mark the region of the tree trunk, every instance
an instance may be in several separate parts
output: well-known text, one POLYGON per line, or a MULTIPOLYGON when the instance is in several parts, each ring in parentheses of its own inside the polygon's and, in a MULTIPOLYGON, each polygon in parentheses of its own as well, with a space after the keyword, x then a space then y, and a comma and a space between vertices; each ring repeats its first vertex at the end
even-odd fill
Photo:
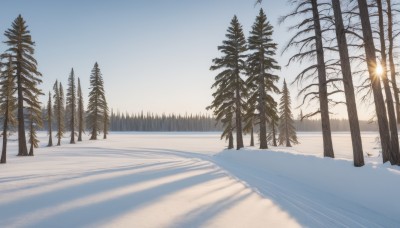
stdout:
POLYGON ((228 145, 228 149, 230 149, 234 148, 233 137, 232 131, 230 134, 229 132, 229 137, 228 141, 229 139, 228 145))
POLYGON ((30 127, 30 138, 31 140, 30 145, 29 156, 33 156, 34 155, 33 152, 34 143, 33 142, 34 138, 33 140, 33 133, 32 135, 33 129, 33 123, 31 120, 30 127))
POLYGON ((60 100, 57 101, 58 105, 58 111, 57 109, 58 117, 57 115, 58 126, 58 134, 57 138, 58 138, 57 146, 60 146, 61 144, 61 120, 62 122, 61 117, 61 104, 60 100))
POLYGON ((71 122, 71 135, 70 144, 75 144, 75 119, 74 117, 75 113, 75 109, 73 108, 72 107, 71 122))
POLYGON ((29 156, 34 156, 33 152, 34 148, 33 144, 30 145, 29 156))
POLYGON ((103 133, 103 139, 107 139, 107 122, 106 118, 104 118, 104 122, 103 129, 104 127, 103 131, 104 135, 103 133))
MULTIPOLYGON (((260 123, 259 122, 260 129, 260 133, 259 131, 260 137, 260 149, 268 149, 266 123, 266 114, 265 99, 265 95, 264 74, 264 66, 263 61, 259 61, 261 62, 260 67, 260 74, 258 78, 259 87, 258 88, 259 96, 258 100, 259 106, 259 113, 260 123)), ((264 60, 263 59, 264 54, 261 52, 260 60, 264 60)))
POLYGON ((400 124, 400 110, 399 89, 396 80, 396 71, 395 67, 393 51, 394 47, 393 28, 392 10, 391 1, 392 0, 387 0, 387 7, 388 27, 388 35, 389 47, 388 52, 389 62, 393 92, 395 99, 396 105, 397 123, 400 124))
POLYGON ((17 112, 18 124, 18 156, 26 156, 28 155, 27 148, 25 132, 24 113, 23 102, 24 104, 23 97, 22 85, 21 76, 22 72, 21 71, 21 65, 22 57, 20 51, 18 51, 17 56, 17 70, 16 75, 17 73, 17 83, 18 105, 17 112))
POLYGON ((377 65, 376 60, 375 46, 373 40, 372 31, 369 17, 368 6, 366 0, 358 0, 359 10, 363 34, 364 44, 368 69, 373 93, 379 129, 382 150, 383 160, 384 163, 390 160, 390 137, 387 117, 386 114, 386 109, 384 101, 379 78, 376 74, 375 69, 377 65))
POLYGON ((78 116, 79 114, 79 127, 78 138, 78 142, 81 141, 82 141, 82 137, 83 125, 83 120, 82 107, 80 107, 78 111, 79 111, 78 116))
POLYGON ((97 127, 98 121, 97 123, 98 111, 98 94, 96 94, 95 104, 95 108, 94 112, 93 121, 94 124, 93 125, 92 134, 90 140, 97 140, 97 127))
POLYGON ((251 131, 251 133, 250 146, 254 146, 254 129, 252 126, 251 131))
POLYGON ((289 126, 288 121, 290 117, 288 114, 288 109, 285 114, 286 115, 285 122, 285 127, 286 143, 286 147, 291 147, 290 138, 289 130, 289 126))
POLYGON ((329 157, 334 158, 334 154, 331 135, 330 122, 329 115, 328 100, 326 80, 326 71, 325 66, 324 53, 322 39, 322 33, 320 24, 319 13, 318 9, 317 0, 311 0, 313 14, 315 34, 315 38, 317 58, 317 63, 319 86, 320 111, 321 116, 322 130, 324 150, 324 157, 329 157))
MULTIPOLYGON (((243 141, 242 130, 242 121, 241 104, 241 100, 239 84, 239 79, 237 79, 236 92, 236 98, 235 96, 236 102, 236 109, 235 113, 236 121, 236 136, 237 150, 244 147, 243 141)), ((236 77, 239 77, 239 73, 238 71, 236 77)))
POLYGON ((379 24, 379 29, 381 49, 381 64, 383 69, 382 76, 382 81, 383 81, 386 98, 388 112, 390 129, 391 139, 391 148, 390 152, 391 154, 389 158, 392 165, 398 164, 399 160, 399 144, 396 118, 393 100, 391 91, 389 81, 387 77, 387 71, 386 50, 384 24, 383 18, 382 1, 380 0, 376 0, 378 8, 379 24))
POLYGON ((273 146, 277 147, 275 146, 277 146, 276 136, 275 125, 275 121, 272 121, 272 132, 273 142, 273 146))
POLYGON ((3 140, 2 151, 0 163, 6 163, 6 158, 7 142, 7 137, 8 121, 8 110, 6 110, 4 122, 3 129, 3 140))
MULTIPOLYGON (((48 122, 49 124, 49 136, 48 147, 49 147, 53 146, 52 137, 52 119, 50 114, 48 122)), ((51 109, 50 112, 51 114, 51 109)))
POLYGON ((354 166, 359 167, 364 166, 364 160, 362 144, 357 110, 356 105, 356 101, 354 92, 354 88, 352 78, 351 66, 349 56, 347 41, 343 21, 341 7, 339 0, 332 0, 332 4, 335 18, 336 35, 339 51, 343 80, 346 102, 346 104, 348 115, 351 135, 353 152, 353 158, 354 166))

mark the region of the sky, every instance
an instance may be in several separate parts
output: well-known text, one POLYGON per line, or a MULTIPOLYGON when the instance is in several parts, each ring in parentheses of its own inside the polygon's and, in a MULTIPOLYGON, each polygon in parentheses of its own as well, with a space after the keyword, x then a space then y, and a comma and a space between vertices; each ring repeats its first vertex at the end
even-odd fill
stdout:
MULTIPOLYGON (((289 82, 293 82, 296 72, 296 67, 285 67, 290 53, 281 56, 281 49, 291 36, 287 29, 288 25, 278 25, 278 18, 291 10, 286 0, 264 0, 261 5, 255 5, 253 0, 161 0, 145 1, 121 0, 117 1, 95 0, 73 0, 65 1, 43 0, 17 0, 4 2, 0 10, 0 31, 4 31, 11 26, 12 21, 20 14, 24 17, 36 45, 35 56, 38 62, 39 71, 43 74, 43 82, 40 86, 44 93, 48 93, 57 78, 66 89, 68 74, 73 67, 76 75, 80 78, 84 95, 88 95, 90 71, 97 60, 104 78, 106 94, 109 105, 113 110, 132 112, 148 111, 156 113, 206 113, 205 107, 212 103, 212 92, 211 87, 216 73, 209 70, 213 58, 220 57, 217 47, 225 38, 225 34, 233 15, 237 15, 247 37, 261 6, 274 28, 273 37, 279 48, 276 58, 282 67, 281 71, 276 73, 282 77, 278 84, 280 88, 284 78, 289 82)), ((333 109, 333 118, 346 118, 347 114, 343 106, 333 109)), ((290 89, 293 100, 293 109, 300 103, 297 95, 298 87, 294 84, 290 89)), ((371 115, 371 110, 359 107, 360 119, 368 119, 371 115)), ((318 108, 315 106, 301 108, 304 112, 318 108)), ((8 48, 1 42, 0 53, 8 48)), ((46 103, 47 96, 42 96, 42 103, 46 103)), ((294 109, 295 117, 301 109, 294 109)), ((1 36, 0 40, 4 41, 5 37, 1 36)))

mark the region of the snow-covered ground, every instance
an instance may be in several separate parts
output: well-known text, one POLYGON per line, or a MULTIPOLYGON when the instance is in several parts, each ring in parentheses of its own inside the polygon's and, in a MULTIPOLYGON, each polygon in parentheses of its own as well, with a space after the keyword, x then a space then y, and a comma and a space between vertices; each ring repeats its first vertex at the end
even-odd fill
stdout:
POLYGON ((333 133, 335 153, 339 159, 322 159, 322 139, 320 133, 299 133, 300 144, 290 149, 278 147, 265 151, 249 148, 240 151, 224 150, 225 142, 219 140, 219 133, 112 133, 107 140, 86 141, 73 145, 67 144, 68 138, 61 147, 46 148, 47 136, 42 132, 41 148, 37 149, 34 157, 16 157, 16 141, 10 141, 8 163, 0 166, 0 227, 301 227, 397 227, 400 222, 400 168, 381 165, 375 142, 376 133, 363 133, 363 150, 376 157, 367 160, 368 164, 360 169, 352 167, 350 136, 346 133, 333 133))

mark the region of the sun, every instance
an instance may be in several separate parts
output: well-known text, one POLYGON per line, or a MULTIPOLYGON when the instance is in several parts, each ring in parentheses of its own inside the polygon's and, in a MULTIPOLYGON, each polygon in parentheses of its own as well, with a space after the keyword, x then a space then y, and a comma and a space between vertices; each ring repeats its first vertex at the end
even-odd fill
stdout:
POLYGON ((377 75, 380 76, 383 74, 383 68, 381 64, 379 63, 378 62, 375 70, 377 75))

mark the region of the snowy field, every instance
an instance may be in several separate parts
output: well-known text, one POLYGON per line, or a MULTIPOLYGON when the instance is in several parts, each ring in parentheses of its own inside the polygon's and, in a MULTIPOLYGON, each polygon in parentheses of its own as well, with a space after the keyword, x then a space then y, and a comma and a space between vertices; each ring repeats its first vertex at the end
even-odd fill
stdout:
MULTIPOLYGON (((67 144, 68 138, 61 147, 46 148, 47 138, 45 133, 41 133, 41 147, 35 151, 35 157, 16 157, 16 140, 10 142, 7 165, 0 165, 0 227, 398 227, 400 223, 400 168, 382 165, 376 145, 376 133, 363 133, 364 151, 372 154, 373 158, 368 158, 366 167, 358 168, 352 167, 350 134, 346 133, 334 133, 333 138, 335 153, 339 159, 322 159, 322 138, 320 133, 298 133, 300 144, 290 149, 279 147, 264 152, 251 147, 240 151, 232 150, 223 150, 226 143, 219 140, 219 133, 112 133, 107 140, 86 141, 73 145, 67 144)), ((249 144, 249 138, 245 136, 245 143, 249 144)))

